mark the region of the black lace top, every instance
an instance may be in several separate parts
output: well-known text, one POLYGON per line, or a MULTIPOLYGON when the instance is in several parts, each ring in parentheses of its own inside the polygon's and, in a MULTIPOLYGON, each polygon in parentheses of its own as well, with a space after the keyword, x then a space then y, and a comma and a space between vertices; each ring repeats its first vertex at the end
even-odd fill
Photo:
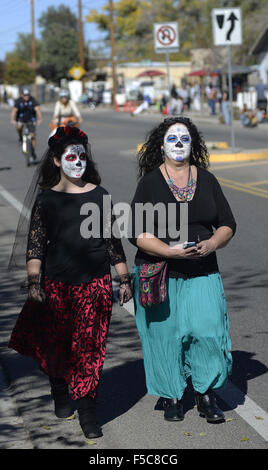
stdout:
POLYGON ((112 205, 110 196, 104 188, 98 186, 92 191, 74 194, 54 191, 50 189, 42 192, 36 199, 32 212, 27 246, 26 261, 39 258, 42 262, 42 272, 52 280, 56 280, 73 284, 88 282, 94 277, 100 277, 110 272, 110 266, 126 261, 121 241, 115 228, 115 218, 112 212, 112 205))

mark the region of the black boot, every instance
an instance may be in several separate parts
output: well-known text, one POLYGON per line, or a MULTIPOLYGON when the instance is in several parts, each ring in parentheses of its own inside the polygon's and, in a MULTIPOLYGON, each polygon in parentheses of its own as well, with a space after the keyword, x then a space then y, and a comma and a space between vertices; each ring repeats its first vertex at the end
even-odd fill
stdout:
POLYGON ((69 395, 68 386, 64 379, 61 378, 49 377, 51 388, 51 395, 54 401, 55 409, 55 415, 59 418, 70 418, 74 417, 74 411, 70 399, 69 395))
POLYGON ((96 400, 87 395, 87 396, 81 398, 77 400, 77 407, 80 425, 84 434, 86 438, 92 438, 101 437, 103 434, 100 427, 99 423, 97 422, 96 413, 96 400))
POLYGON ((220 409, 217 405, 215 396, 212 390, 209 390, 203 394, 199 393, 200 392, 195 392, 195 400, 197 405, 197 409, 201 417, 205 417, 208 423, 209 422, 215 422, 224 421, 225 419, 224 413, 220 409))
POLYGON ((164 419, 170 421, 181 421, 184 419, 183 404, 183 400, 181 400, 176 399, 178 398, 170 399, 165 398, 163 404, 165 411, 164 415, 164 419))

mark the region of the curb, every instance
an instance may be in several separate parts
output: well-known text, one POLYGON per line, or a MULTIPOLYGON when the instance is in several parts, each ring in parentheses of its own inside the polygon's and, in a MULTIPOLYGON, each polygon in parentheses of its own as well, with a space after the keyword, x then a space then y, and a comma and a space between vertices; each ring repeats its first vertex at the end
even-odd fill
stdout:
POLYGON ((268 159, 268 149, 259 149, 261 150, 249 152, 251 151, 243 151, 235 153, 215 153, 210 155, 210 162, 229 162, 257 160, 261 160, 268 159))
MULTIPOLYGON (((231 153, 216 153, 210 154, 209 161, 213 163, 218 162, 229 162, 257 160, 261 160, 268 159, 268 148, 266 149, 261 149, 253 151, 242 151, 231 153)), ((207 145, 208 149, 215 150, 228 149, 228 142, 208 142, 207 145)), ((136 147, 136 153, 140 150, 143 144, 138 144, 136 147)))

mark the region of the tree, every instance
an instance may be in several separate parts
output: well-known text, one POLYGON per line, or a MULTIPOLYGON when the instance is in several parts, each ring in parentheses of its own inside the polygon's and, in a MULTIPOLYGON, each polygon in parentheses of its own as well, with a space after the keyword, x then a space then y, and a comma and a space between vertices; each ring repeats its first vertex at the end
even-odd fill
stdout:
MULTIPOLYGON (((174 21, 178 16, 177 3, 172 0, 155 0, 150 2, 143 0, 119 0, 114 4, 115 16, 115 28, 116 54, 119 60, 154 59, 159 61, 159 55, 154 52, 153 23, 163 21, 174 21)), ((107 42, 109 39, 109 27, 110 23, 109 8, 108 2, 102 9, 101 14, 92 9, 86 17, 86 21, 96 23, 101 31, 107 32, 107 42)), ((180 54, 171 54, 171 59, 186 58, 180 54)))
MULTIPOLYGON (((241 7, 242 15, 243 43, 241 47, 232 47, 233 63, 247 64, 253 62, 254 58, 248 56, 249 49, 262 29, 267 26, 267 16, 268 0, 185 0, 118 0, 114 5, 115 15, 116 49, 118 58, 122 60, 141 59, 157 59, 161 56, 155 54, 153 40, 153 22, 178 21, 180 41, 180 53, 170 55, 171 60, 188 59, 193 48, 211 48, 213 45, 211 12, 213 8, 228 7, 241 7)), ((108 1, 99 14, 97 10, 91 10, 86 18, 87 21, 96 23, 101 31, 107 32, 107 41, 109 37, 109 6, 108 1)))
MULTIPOLYGON (((16 56, 20 57, 22 59, 28 63, 32 63, 32 34, 18 33, 18 38, 15 44, 14 52, 16 56)), ((37 63, 39 62, 40 58, 41 41, 37 39, 35 40, 36 46, 36 53, 37 63)))
POLYGON ((58 8, 53 7, 49 7, 46 12, 42 14, 38 21, 41 31, 40 65, 40 69, 46 70, 55 71, 54 80, 59 83, 62 78, 67 78, 69 69, 78 62, 79 53, 77 27, 77 16, 68 8, 61 4, 58 8))
POLYGON ((4 75, 4 79, 6 83, 11 84, 15 84, 20 86, 33 83, 35 78, 35 71, 27 63, 27 62, 12 53, 7 55, 5 68, 4 75))

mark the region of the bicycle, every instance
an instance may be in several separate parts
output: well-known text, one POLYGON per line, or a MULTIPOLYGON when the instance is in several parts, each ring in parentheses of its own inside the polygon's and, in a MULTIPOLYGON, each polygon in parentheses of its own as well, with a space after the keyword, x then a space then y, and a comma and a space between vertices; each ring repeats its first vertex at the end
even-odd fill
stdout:
POLYGON ((33 149, 32 139, 32 135, 35 131, 34 123, 30 122, 26 122, 23 126, 22 133, 22 146, 21 144, 22 151, 26 158, 26 162, 27 166, 30 166, 34 159, 33 155, 34 147, 33 149))

